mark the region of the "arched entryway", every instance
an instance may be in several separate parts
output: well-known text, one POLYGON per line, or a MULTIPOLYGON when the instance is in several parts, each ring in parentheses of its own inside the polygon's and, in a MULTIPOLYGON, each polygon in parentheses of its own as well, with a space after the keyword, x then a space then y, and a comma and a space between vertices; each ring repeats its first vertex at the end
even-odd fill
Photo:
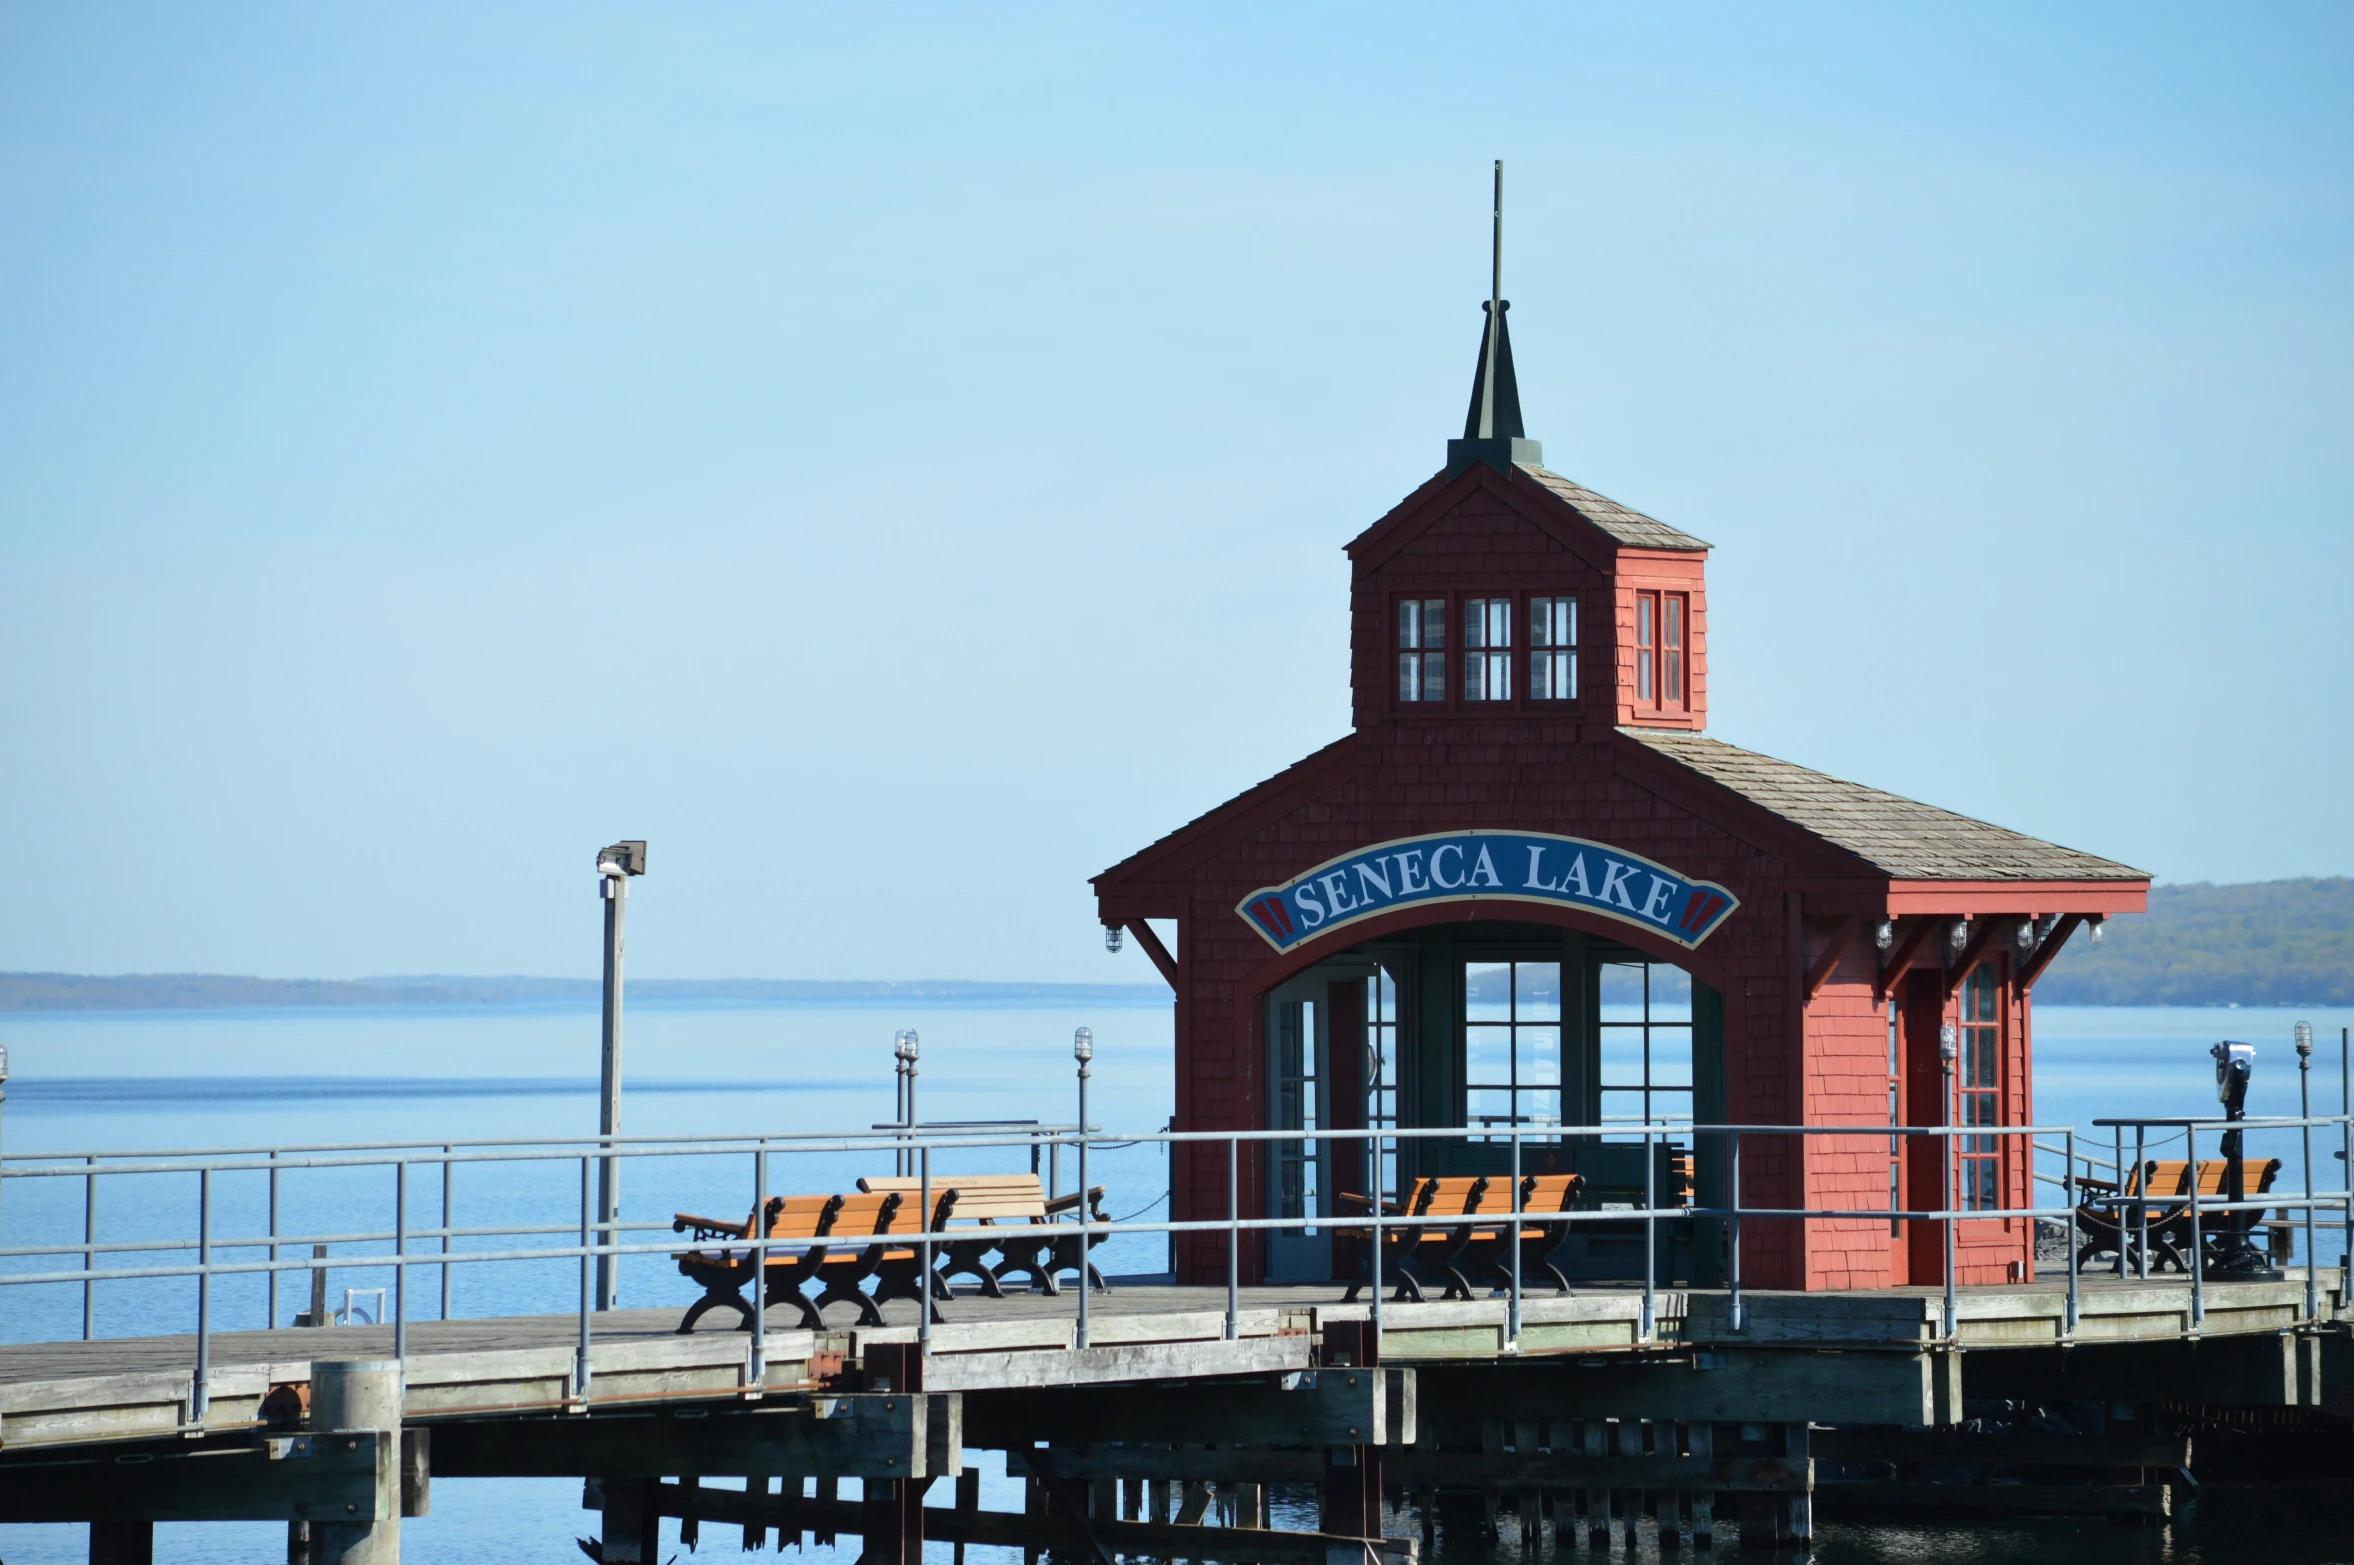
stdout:
MULTIPOLYGON (((1449 1128, 1463 1135, 1386 1143, 1376 1166, 1361 1145, 1307 1140, 1266 1142, 1260 1181, 1265 1217, 1333 1220, 1372 1188, 1395 1200, 1420 1175, 1507 1173, 1517 1130, 1524 1172, 1574 1171, 1586 1176, 1589 1206, 1640 1208, 1647 1188, 1641 1123, 1678 1127, 1652 1144, 1649 1186, 1662 1206, 1679 1197, 1707 1204, 1719 1182, 1720 1151, 1683 1128, 1723 1119, 1725 1012, 1718 989, 1683 965, 1592 923, 1458 915, 1443 922, 1399 925, 1285 965, 1251 1005, 1267 1129, 1449 1128)), ((1305 1232, 1268 1235, 1264 1259, 1269 1282, 1325 1281, 1352 1263, 1325 1220, 1305 1232)), ((1642 1273, 1642 1228, 1635 1222, 1585 1225, 1568 1258, 1573 1277, 1636 1277, 1642 1273)), ((1659 1280, 1714 1281, 1722 1265, 1713 1232, 1678 1223, 1659 1251, 1659 1280)))

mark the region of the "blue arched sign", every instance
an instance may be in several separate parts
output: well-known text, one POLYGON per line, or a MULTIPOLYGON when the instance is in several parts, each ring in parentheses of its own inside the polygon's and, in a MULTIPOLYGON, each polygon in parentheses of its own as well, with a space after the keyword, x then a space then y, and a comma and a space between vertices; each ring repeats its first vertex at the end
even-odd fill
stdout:
POLYGON ((1281 884, 1252 892, 1237 911, 1277 951, 1287 951, 1308 940, 1381 914, 1426 904, 1494 900, 1569 906, 1634 925, 1687 948, 1697 948, 1739 905, 1731 892, 1713 883, 1689 879, 1653 861, 1607 844, 1552 834, 1510 831, 1472 830, 1385 841, 1327 861, 1281 884))

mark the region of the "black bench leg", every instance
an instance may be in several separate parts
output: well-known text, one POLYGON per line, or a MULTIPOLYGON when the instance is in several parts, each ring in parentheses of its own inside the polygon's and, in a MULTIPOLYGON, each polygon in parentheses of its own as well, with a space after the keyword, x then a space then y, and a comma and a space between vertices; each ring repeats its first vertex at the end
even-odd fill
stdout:
POLYGON ((677 1334, 690 1334, 703 1316, 716 1307, 734 1308, 742 1318, 740 1329, 749 1330, 753 1312, 749 1304, 736 1289, 723 1292, 714 1290, 707 1292, 689 1307, 677 1328, 677 1334))

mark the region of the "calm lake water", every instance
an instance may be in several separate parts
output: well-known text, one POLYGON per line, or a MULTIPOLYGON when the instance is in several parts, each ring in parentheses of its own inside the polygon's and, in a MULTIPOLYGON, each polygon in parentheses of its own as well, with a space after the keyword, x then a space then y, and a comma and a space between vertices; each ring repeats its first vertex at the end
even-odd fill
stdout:
MULTIPOLYGON (((0 1019, 12 1066, 3 1134, 10 1159, 36 1152, 570 1135, 594 1131, 595 1009, 567 1006, 24 1014, 0 1019)), ((868 1125, 892 1117, 891 1036, 902 1026, 921 1031, 924 1118, 1070 1120, 1076 1112, 1070 1033, 1084 1023, 1096 1034, 1092 1116, 1110 1132, 1158 1130, 1172 1111, 1170 1008, 890 1002, 873 1006, 633 1004, 628 1022, 625 1129, 634 1134, 784 1133, 868 1125)), ((2289 1026, 2300 1015, 2316 1025, 2315 1108, 2338 1103, 2338 1038, 2354 1011, 2047 1009, 2037 1013, 2037 1120, 2086 1127, 2094 1116, 2212 1113, 2211 1041, 2228 1036, 2259 1045, 2252 1114, 2294 1114, 2298 1097, 2289 1026)), ((2149 1561, 2340 1561, 2354 1558, 2347 1496, 2298 1495, 2295 1506, 2214 1490, 2167 1529, 2053 1523, 1996 1527, 1823 1527, 1815 1555, 1825 1561, 2012 1561, 2070 1555, 2088 1565, 2149 1561)), ((403 1524, 409 1561, 577 1561, 576 1535, 594 1533, 576 1480, 439 1482, 431 1516, 403 1524)), ((680 1208, 731 1213, 749 1203, 749 1165, 676 1159, 628 1176, 624 1212, 661 1218, 680 1208)), ((455 1269, 455 1314, 567 1309, 577 1292, 577 1264, 552 1260, 455 1269)), ((458 1224, 494 1221, 520 1204, 562 1213, 577 1204, 577 1166, 551 1164, 452 1186, 458 1224)), ((387 1172, 288 1174, 281 1194, 286 1229, 322 1228, 359 1204, 390 1213, 387 1172)), ((80 1238, 80 1183, 12 1181, 0 1217, 9 1246, 80 1238)), ((97 1292, 100 1335, 186 1329, 192 1287, 170 1281, 109 1283, 97 1292)), ((282 1526, 210 1525, 159 1528, 158 1559, 206 1562, 283 1559, 282 1526)), ((1091 1154, 1114 1216, 1160 1215, 1167 1165, 1158 1146, 1091 1154)), ((0 1341, 79 1335, 78 1287, 0 1289, 0 1341)), ((129 1237, 140 1223, 189 1221, 192 1179, 100 1196, 100 1237, 129 1237)), ((15 1565, 85 1560, 82 1528, 0 1525, 0 1561, 15 1565)), ((217 1232, 258 1232, 266 1218, 262 1180, 222 1178, 214 1200, 217 1232)), ((658 1260, 625 1262, 622 1303, 685 1305, 695 1290, 658 1260)), ((817 1155, 779 1162, 772 1187, 844 1188, 866 1165, 817 1155)), ((215 1290, 216 1319, 228 1330, 263 1324, 267 1306, 259 1279, 225 1279, 215 1290)), ((1159 1270, 1160 1241, 1136 1236, 1106 1247, 1112 1272, 1159 1270)), ((1017 1485, 986 1472, 984 1504, 1019 1508, 1017 1485)), ((383 1286, 387 1276, 358 1265, 336 1271, 334 1288, 383 1286)), ((439 1282, 411 1276, 417 1315, 431 1314, 439 1282)), ((1026 1153, 969 1154, 975 1167, 1027 1167, 1026 1153)), ((438 1219, 438 1190, 412 1191, 420 1223, 438 1219)), ((711 1527, 702 1549, 735 1552, 735 1529, 711 1527)), ((1488 1551, 1448 1546, 1450 1565, 1466 1565, 1488 1551)), ((990 1565, 1012 1554, 975 1546, 967 1556, 990 1565)), ((300 1305, 284 1283, 279 1319, 300 1305)))

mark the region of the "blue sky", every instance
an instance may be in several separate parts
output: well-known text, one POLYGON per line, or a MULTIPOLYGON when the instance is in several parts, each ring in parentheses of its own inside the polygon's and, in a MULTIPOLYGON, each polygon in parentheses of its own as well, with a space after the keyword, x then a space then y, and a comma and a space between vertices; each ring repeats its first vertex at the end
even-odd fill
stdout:
POLYGON ((2341 7, 1429 8, 9 7, 0 25, 0 799, 10 830, 0 967, 319 974, 594 971, 593 849, 620 834, 654 843, 632 918, 632 969, 667 976, 1150 978, 1141 958, 1101 952, 1085 877, 1346 729, 1344 542, 1430 473, 1461 418, 1485 287, 1488 160, 1508 161, 1507 268, 1524 407, 1552 467, 1711 540, 1712 729, 1722 737, 2190 880, 2354 871, 2347 634, 2354 12, 2341 7))

